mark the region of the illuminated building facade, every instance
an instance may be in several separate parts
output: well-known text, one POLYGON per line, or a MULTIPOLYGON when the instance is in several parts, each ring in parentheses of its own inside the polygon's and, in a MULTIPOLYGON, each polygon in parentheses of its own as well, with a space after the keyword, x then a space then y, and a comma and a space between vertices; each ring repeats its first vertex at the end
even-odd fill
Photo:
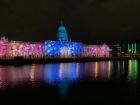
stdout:
POLYGON ((45 47, 45 55, 48 56, 55 56, 66 57, 77 56, 81 56, 82 54, 82 43, 71 42, 67 42, 53 41, 45 41, 45 45, 44 43, 45 47))
POLYGON ((123 40, 121 40, 117 42, 108 43, 110 50, 109 48, 110 54, 110 55, 115 56, 139 56, 140 52, 139 53, 140 49, 140 37, 139 39, 131 40, 130 42, 126 42, 123 40))
POLYGON ((0 44, 0 57, 12 56, 12 57, 16 56, 31 57, 31 56, 36 57, 41 57, 45 54, 44 51, 44 43, 40 42, 35 42, 31 43, 33 42, 29 42, 13 41, 8 41, 8 38, 7 40, 4 36, 2 39, 1 37, 0 44))
POLYGON ((119 40, 118 42, 111 42, 106 44, 109 45, 109 49, 110 47, 109 51, 111 52, 109 52, 112 57, 123 56, 124 56, 128 55, 128 51, 127 46, 128 48, 128 43, 123 40, 119 40))
POLYGON ((138 56, 140 54, 139 50, 140 52, 140 48, 139 44, 140 42, 138 43, 136 42, 132 43, 133 42, 127 44, 127 50, 126 55, 130 56, 130 55, 134 56, 138 56))
POLYGON ((7 54, 8 56, 8 52, 9 42, 7 38, 4 37, 0 39, 0 57, 6 57, 7 54))
POLYGON ((24 54, 24 52, 22 50, 23 46, 23 42, 19 41, 9 41, 9 45, 8 49, 9 47, 8 52, 8 56, 13 56, 11 57, 16 56, 23 56, 24 54))
POLYGON ((28 56, 39 57, 43 57, 44 53, 44 43, 40 42, 24 42, 23 47, 24 56, 30 57, 28 56))
POLYGON ((77 57, 82 56, 82 55, 86 57, 93 56, 100 57, 105 56, 109 56, 109 46, 105 45, 107 44, 99 45, 84 45, 83 47, 82 43, 76 42, 71 42, 71 39, 69 39, 68 34, 67 32, 66 34, 66 29, 63 25, 62 21, 61 20, 61 25, 58 29, 58 33, 56 34, 57 38, 57 41, 53 41, 49 40, 44 41, 44 43, 40 42, 31 42, 13 41, 9 41, 4 37, 0 39, 0 57, 4 57, 9 56, 13 57, 17 56, 30 57, 43 57, 45 54, 45 56, 58 57, 56 56, 63 57, 77 57))
MULTIPOLYGON (((64 42, 68 42, 68 33, 66 33, 66 29, 63 25, 62 21, 61 20, 61 25, 58 29, 58 33, 56 34, 57 38, 57 40, 61 42, 61 41, 64 42)), ((70 41, 71 43, 71 38, 70 41)))
POLYGON ((68 37, 68 33, 66 33, 66 30, 62 23, 62 22, 61 20, 61 25, 58 29, 57 38, 58 41, 51 41, 47 40, 44 42, 45 50, 45 55, 48 56, 54 56, 65 57, 80 56, 82 55, 82 43, 72 42, 71 43, 71 38, 69 42, 68 37))
POLYGON ((83 45, 83 56, 86 57, 98 57, 109 56, 109 46, 104 43, 103 45, 83 45))

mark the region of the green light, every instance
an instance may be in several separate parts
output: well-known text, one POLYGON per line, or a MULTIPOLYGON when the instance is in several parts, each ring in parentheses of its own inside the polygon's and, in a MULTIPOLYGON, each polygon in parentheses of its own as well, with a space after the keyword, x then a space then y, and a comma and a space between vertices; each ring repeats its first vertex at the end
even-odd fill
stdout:
POLYGON ((130 75, 131 64, 131 60, 129 60, 128 69, 128 79, 130 75))
POLYGON ((121 46, 120 48, 120 54, 121 52, 121 46))
POLYGON ((129 43, 128 46, 128 54, 130 52, 129 49, 129 43))
POLYGON ((138 64, 136 59, 135 61, 135 79, 137 79, 137 74, 138 68, 137 70, 138 64))
POLYGON ((135 54, 136 52, 136 42, 135 44, 135 54))
POLYGON ((137 77, 138 73, 137 75, 138 71, 138 65, 137 60, 129 60, 128 67, 128 76, 127 77, 128 81, 132 82, 133 84, 136 83, 137 83, 137 77))
POLYGON ((133 52, 133 43, 132 45, 132 54, 133 52))
POLYGON ((134 60, 132 60, 132 78, 136 77, 135 76, 134 71, 134 60))
POLYGON ((132 72, 132 67, 131 69, 132 65, 132 61, 130 59, 128 62, 128 74, 127 78, 129 82, 131 80, 132 72))

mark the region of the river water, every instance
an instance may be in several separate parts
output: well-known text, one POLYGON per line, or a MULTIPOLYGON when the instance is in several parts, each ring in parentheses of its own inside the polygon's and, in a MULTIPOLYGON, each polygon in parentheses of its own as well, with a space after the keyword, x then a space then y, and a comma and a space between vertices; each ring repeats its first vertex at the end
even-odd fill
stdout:
POLYGON ((7 103, 18 104, 33 104, 35 103, 40 105, 43 104, 95 104, 99 105, 106 104, 111 105, 130 104, 137 105, 140 101, 140 80, 139 82, 140 74, 139 69, 140 61, 136 60, 129 60, 127 61, 102 61, 94 62, 72 63, 52 63, 42 64, 22 65, 18 66, 14 65, 0 65, 0 103, 7 104, 7 103))

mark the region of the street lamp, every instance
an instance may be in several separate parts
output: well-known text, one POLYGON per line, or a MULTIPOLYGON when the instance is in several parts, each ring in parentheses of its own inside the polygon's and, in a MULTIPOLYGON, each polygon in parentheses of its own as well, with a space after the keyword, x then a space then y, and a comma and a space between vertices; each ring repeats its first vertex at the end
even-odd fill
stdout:
POLYGON ((119 51, 118 53, 118 57, 120 55, 119 51))

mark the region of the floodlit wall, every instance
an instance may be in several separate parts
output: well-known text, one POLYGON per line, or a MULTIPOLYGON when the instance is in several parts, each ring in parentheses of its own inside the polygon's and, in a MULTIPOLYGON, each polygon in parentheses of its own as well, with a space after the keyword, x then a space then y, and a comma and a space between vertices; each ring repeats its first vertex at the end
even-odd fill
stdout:
POLYGON ((109 45, 107 45, 104 43, 102 47, 102 54, 108 56, 109 56, 109 45))
POLYGON ((44 54, 44 43, 40 42, 30 42, 14 41, 8 41, 8 38, 7 40, 4 36, 2 39, 1 37, 0 44, 0 57, 10 56, 15 57, 13 56, 17 56, 30 57, 28 56, 32 57, 30 56, 36 57, 40 57, 44 56, 45 52, 44 54))
POLYGON ((22 45, 23 47, 23 42, 19 41, 13 41, 9 42, 9 43, 8 47, 9 45, 8 49, 8 53, 9 51, 8 56, 13 56, 11 57, 18 56, 23 56, 22 45))
POLYGON ((65 57, 78 56, 82 55, 82 43, 69 42, 65 42, 53 41, 45 41, 45 45, 44 43, 45 47, 45 55, 48 56, 56 56, 65 57))
POLYGON ((101 45, 83 45, 83 56, 86 57, 96 57, 109 56, 109 46, 108 46, 105 44, 101 45))
POLYGON ((44 43, 40 42, 33 42, 35 43, 29 42, 24 42, 23 44, 23 48, 24 56, 27 57, 31 56, 36 57, 43 57, 45 53, 44 52, 44 43))
POLYGON ((48 56, 58 56, 59 54, 59 41, 46 41, 44 42, 45 48, 45 55, 48 56))
POLYGON ((56 34, 57 36, 57 40, 61 42, 61 41, 66 42, 68 42, 68 33, 66 33, 66 29, 63 25, 62 21, 61 20, 61 25, 58 29, 58 33, 56 34))
POLYGON ((0 39, 0 57, 6 57, 7 54, 8 56, 8 45, 9 43, 7 38, 4 37, 0 39))
POLYGON ((29 42, 13 41, 9 41, 4 37, 0 39, 0 57, 12 56, 12 57, 16 56, 31 57, 38 57, 49 56, 69 57, 73 57, 78 56, 78 57, 83 55, 85 57, 98 57, 109 56, 109 46, 104 43, 103 45, 84 45, 83 47, 82 43, 73 42, 69 42, 53 41, 45 41, 44 43, 40 42, 29 42))

